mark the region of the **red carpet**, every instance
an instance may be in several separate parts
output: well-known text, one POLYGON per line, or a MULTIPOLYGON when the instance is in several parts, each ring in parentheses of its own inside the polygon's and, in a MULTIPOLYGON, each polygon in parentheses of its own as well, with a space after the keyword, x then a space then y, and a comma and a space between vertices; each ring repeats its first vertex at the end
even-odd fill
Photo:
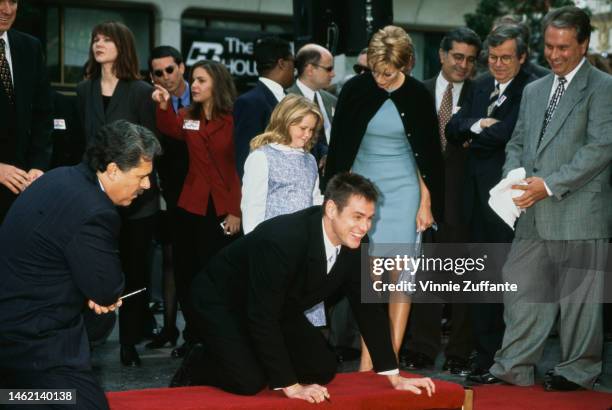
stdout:
POLYGON ((499 385, 474 387, 474 410, 590 410, 608 410, 612 408, 612 394, 589 391, 565 392, 546 392, 541 385, 526 387, 499 385))
POLYGON ((282 392, 266 390, 253 397, 233 395, 211 387, 203 387, 151 389, 106 393, 112 410, 125 410, 140 409, 157 410, 236 409, 258 409, 262 410, 299 409, 312 410, 316 408, 355 410, 360 409, 410 410, 423 409, 450 409, 461 408, 464 398, 464 389, 458 384, 436 380, 437 393, 430 398, 424 393, 420 396, 407 392, 396 391, 391 388, 386 378, 372 373, 345 373, 337 375, 333 382, 327 386, 331 396, 331 403, 321 403, 316 407, 304 401, 287 399, 282 392))

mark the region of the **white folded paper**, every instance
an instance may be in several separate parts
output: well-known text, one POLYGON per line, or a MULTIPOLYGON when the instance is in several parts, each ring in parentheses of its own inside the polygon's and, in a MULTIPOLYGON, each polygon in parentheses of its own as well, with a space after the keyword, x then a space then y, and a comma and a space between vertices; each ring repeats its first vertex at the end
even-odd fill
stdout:
POLYGON ((512 170, 508 173, 507 177, 503 179, 489 191, 490 197, 488 203, 495 213, 499 215, 504 221, 507 224, 514 230, 514 225, 516 220, 524 210, 517 207, 514 203, 512 199, 522 195, 524 191, 512 189, 512 185, 526 185, 525 179, 526 173, 525 169, 521 167, 512 170))

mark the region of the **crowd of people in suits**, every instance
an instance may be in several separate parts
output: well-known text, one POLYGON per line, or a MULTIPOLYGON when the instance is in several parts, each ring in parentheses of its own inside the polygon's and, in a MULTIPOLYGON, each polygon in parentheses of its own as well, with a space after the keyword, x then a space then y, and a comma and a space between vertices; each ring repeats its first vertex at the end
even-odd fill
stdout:
MULTIPOLYGON (((111 153, 96 170, 93 148, 102 136, 112 137, 133 125, 148 130, 128 168, 142 171, 127 200, 111 197, 114 205, 124 205, 109 223, 119 229, 117 251, 124 280, 124 294, 150 286, 151 246, 157 234, 163 243, 164 324, 146 348, 175 347, 171 356, 184 358, 171 386, 210 384, 238 394, 254 394, 265 386, 281 389, 289 396, 319 403, 330 395, 323 386, 334 376, 336 358, 325 345, 361 349, 360 371, 377 371, 399 389, 435 391, 430 379, 402 379, 398 374, 399 363, 412 371, 432 367, 442 346, 441 317, 451 323, 443 368, 476 383, 534 384, 534 368, 556 323, 562 348, 561 362, 547 374, 546 390, 591 389, 602 369, 602 291, 608 241, 612 235, 611 136, 612 77, 594 68, 586 59, 591 28, 588 16, 580 8, 566 7, 551 11, 543 21, 544 53, 551 72, 529 61, 529 32, 523 24, 509 17, 498 20, 483 44, 473 31, 462 26, 444 35, 439 48, 440 74, 421 83, 410 75, 416 57, 410 36, 400 27, 388 26, 375 33, 354 67, 356 75, 344 83, 338 98, 328 91, 335 74, 332 52, 317 44, 308 44, 293 53, 289 42, 275 37, 262 38, 253 45, 259 78, 254 88, 239 96, 227 67, 216 61, 199 61, 187 72, 181 53, 169 46, 155 47, 148 58, 150 83, 141 77, 133 35, 127 26, 113 21, 93 27, 83 81, 77 87, 76 117, 69 122, 52 114, 52 101, 63 98, 49 92, 40 42, 11 28, 18 4, 0 0, 0 11, 11 18, 0 21, 0 114, 5 125, 0 142, 0 218, 4 219, 12 203, 52 166, 80 160, 80 155, 52 154, 50 133, 78 129, 84 149, 105 193, 103 178, 114 178, 111 153), (568 272, 558 259, 579 252, 588 260, 587 287, 567 300, 539 304, 522 302, 523 293, 504 295, 504 304, 411 304, 409 298, 391 299, 384 312, 360 303, 352 270, 360 270, 355 250, 369 230, 369 257, 389 257, 377 244, 414 244, 418 235, 439 243, 513 243, 503 276, 532 275, 525 292, 568 272), (522 166, 528 173, 515 204, 526 211, 513 230, 488 206, 489 190, 511 171, 522 166), (184 316, 183 344, 178 346, 177 305, 184 316), (164 153, 153 161, 161 149, 148 139, 154 134, 164 153), (479 57, 486 67, 477 76, 479 57)), ((127 366, 142 365, 136 346, 142 341, 152 320, 146 292, 117 303, 122 281, 115 278, 98 289, 105 295, 95 300, 96 290, 85 292, 92 312, 119 309, 120 361, 127 366)), ((9 346, 26 333, 10 326, 23 277, 15 273, 11 287, 0 293, 1 345, 9 346)), ((24 378, 58 364, 70 367, 58 349, 50 361, 39 358, 22 373, 20 365, 37 347, 14 350, 14 366, 2 363, 0 370, 24 378)), ((2 268, 18 266, 6 250, 26 205, 14 206, 0 232, 2 268)), ((93 175, 82 163, 80 173, 63 176, 80 182, 91 195, 93 175)), ((77 368, 82 370, 87 358, 80 340, 77 368)), ((82 385, 100 399, 87 372, 82 385)), ((46 188, 31 198, 45 202, 50 194, 46 188)), ((89 201, 84 194, 73 198, 74 206, 89 201)), ((98 259, 78 263, 97 265, 98 259)))

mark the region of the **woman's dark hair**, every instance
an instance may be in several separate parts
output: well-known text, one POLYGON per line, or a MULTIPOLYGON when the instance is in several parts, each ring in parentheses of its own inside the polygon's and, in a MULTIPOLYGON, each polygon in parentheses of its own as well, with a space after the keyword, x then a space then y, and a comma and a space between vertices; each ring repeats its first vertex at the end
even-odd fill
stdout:
POLYGON ((117 58, 113 66, 114 73, 117 78, 121 80, 138 80, 142 78, 139 72, 139 64, 135 44, 134 36, 128 27, 119 22, 110 21, 102 23, 95 26, 92 31, 89 47, 89 58, 86 64, 85 71, 85 76, 88 80, 101 77, 101 66, 95 59, 93 51, 93 44, 94 38, 98 35, 103 35, 109 37, 114 43, 117 49, 117 58))
MULTIPOLYGON (((216 118, 222 115, 231 113, 237 93, 233 79, 224 64, 214 61, 203 60, 195 63, 191 69, 190 79, 193 84, 195 70, 199 68, 204 69, 212 79, 212 103, 211 118, 216 118)), ((204 108, 202 103, 196 102, 192 102, 189 112, 189 117, 193 119, 198 119, 202 118, 204 108)))
POLYGON ((161 155, 161 147, 157 139, 151 131, 142 126, 131 123, 125 120, 118 120, 103 126, 98 132, 86 150, 84 157, 84 161, 94 172, 99 171, 104 172, 107 168, 108 164, 114 162, 121 170, 125 172, 139 165, 142 158, 150 162, 156 156, 161 155))
POLYGON ((376 187, 372 181, 358 174, 346 172, 337 174, 331 178, 327 184, 324 195, 324 205, 330 200, 334 202, 340 213, 347 204, 350 197, 353 196, 363 197, 370 202, 376 203, 379 195, 376 187))

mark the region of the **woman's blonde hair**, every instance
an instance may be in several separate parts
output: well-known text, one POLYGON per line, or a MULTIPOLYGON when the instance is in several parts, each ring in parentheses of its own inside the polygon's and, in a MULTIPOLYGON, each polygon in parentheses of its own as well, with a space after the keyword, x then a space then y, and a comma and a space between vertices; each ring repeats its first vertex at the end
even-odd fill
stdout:
POLYGON ((411 60, 413 52, 413 44, 410 36, 401 27, 389 25, 377 31, 372 37, 368 46, 367 59, 369 67, 373 70, 380 65, 389 65, 401 70, 408 66, 411 60))
POLYGON ((305 145, 304 150, 308 151, 313 147, 316 142, 318 134, 322 124, 323 119, 318 106, 306 98, 302 96, 292 94, 287 96, 276 106, 271 115, 269 123, 264 132, 251 140, 250 145, 251 150, 255 150, 260 147, 272 143, 277 143, 290 146, 291 138, 289 131, 290 126, 299 124, 307 115, 313 115, 316 119, 316 123, 312 137, 305 145))

